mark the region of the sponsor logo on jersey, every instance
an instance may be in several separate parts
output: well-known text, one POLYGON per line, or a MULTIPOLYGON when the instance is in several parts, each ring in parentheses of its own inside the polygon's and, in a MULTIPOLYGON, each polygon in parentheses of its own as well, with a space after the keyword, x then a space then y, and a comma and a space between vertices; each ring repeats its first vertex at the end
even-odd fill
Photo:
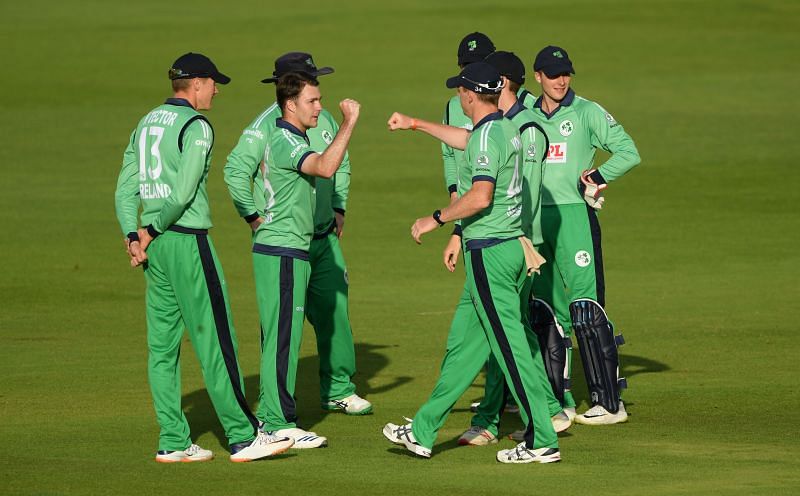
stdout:
POLYGON ((308 145, 304 143, 300 143, 302 144, 297 145, 292 151, 290 155, 291 158, 295 158, 297 154, 301 151, 308 149, 308 145))
POLYGON ((560 123, 559 127, 559 131, 562 136, 566 137, 572 134, 572 133, 574 129, 573 123, 569 120, 565 120, 560 123))
POLYGON ((489 158, 485 154, 481 154, 483 155, 478 156, 476 160, 477 165, 484 167, 488 166, 489 162, 489 158))
POLYGON ((344 273, 344 278, 345 284, 349 286, 349 276, 347 270, 345 270, 344 273))
POLYGON ((513 206, 507 208, 507 212, 506 213, 507 217, 511 217, 511 218, 520 216, 522 207, 521 203, 517 205, 513 206))
POLYGON ((546 162, 549 163, 567 163, 567 142, 562 142, 560 143, 551 143, 548 152, 546 162))
POLYGON ((580 250, 575 255, 575 262, 577 266, 582 267, 587 267, 591 262, 591 257, 589 253, 584 250, 580 250))
POLYGON ((246 129, 243 131, 243 135, 248 135, 253 136, 259 139, 263 139, 264 137, 263 133, 259 130, 255 129, 246 129))
POLYGON ((530 144, 528 148, 527 149, 526 153, 529 158, 535 158, 536 154, 536 149, 535 144, 530 144))
POLYGON ((605 118, 609 123, 610 124, 615 124, 616 122, 614 118, 610 113, 606 112, 605 114, 605 118))
POLYGON ((333 136, 331 134, 328 130, 323 130, 321 134, 322 138, 325 142, 325 143, 329 145, 331 144, 333 140, 333 136))
POLYGON ((461 126, 464 129, 471 131, 473 130, 473 124, 471 123, 467 123, 461 126))

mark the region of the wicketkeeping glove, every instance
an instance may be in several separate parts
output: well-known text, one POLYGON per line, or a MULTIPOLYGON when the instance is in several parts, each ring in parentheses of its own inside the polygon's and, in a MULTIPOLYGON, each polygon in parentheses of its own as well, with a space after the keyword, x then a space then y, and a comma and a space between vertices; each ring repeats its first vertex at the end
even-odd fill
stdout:
POLYGON ((579 180, 578 188, 587 204, 596 210, 600 210, 605 200, 601 193, 608 186, 601 174, 595 169, 590 169, 582 172, 579 180))

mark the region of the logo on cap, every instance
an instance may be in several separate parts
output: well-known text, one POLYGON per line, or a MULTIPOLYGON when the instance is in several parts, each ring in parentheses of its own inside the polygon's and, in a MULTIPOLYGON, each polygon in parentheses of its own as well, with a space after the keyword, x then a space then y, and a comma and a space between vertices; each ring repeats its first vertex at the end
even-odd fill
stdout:
POLYGON ((564 57, 561 51, 559 50, 552 52, 552 55, 558 58, 562 58, 564 57))
POLYGON ((470 40, 468 43, 468 47, 469 51, 474 51, 477 47, 477 41, 475 40, 470 40))
POLYGON ((559 131, 562 136, 566 137, 572 134, 573 130, 573 123, 569 120, 564 120, 566 121, 562 121, 559 127, 559 131))

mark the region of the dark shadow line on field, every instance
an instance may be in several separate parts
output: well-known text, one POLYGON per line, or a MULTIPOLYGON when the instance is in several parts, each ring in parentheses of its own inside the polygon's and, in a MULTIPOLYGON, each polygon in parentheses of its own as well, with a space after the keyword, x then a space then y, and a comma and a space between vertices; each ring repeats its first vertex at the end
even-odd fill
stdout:
MULTIPOLYGON (((298 362, 295 396, 297 402, 298 426, 311 431, 328 413, 337 415, 341 413, 323 411, 320 407, 319 376, 319 358, 315 355, 301 358, 298 362)), ((377 351, 391 346, 366 343, 355 343, 357 371, 352 380, 356 386, 357 394, 368 399, 373 395, 381 394, 412 381, 412 376, 397 376, 389 383, 374 387, 370 386, 370 380, 379 374, 389 363, 388 357, 377 351)), ((206 390, 202 388, 186 394, 182 397, 182 406, 191 429, 193 440, 204 434, 210 432, 216 436, 222 446, 227 446, 228 442, 206 390)), ((255 413, 258 402, 260 380, 258 373, 244 378, 245 395, 251 408, 255 413)))

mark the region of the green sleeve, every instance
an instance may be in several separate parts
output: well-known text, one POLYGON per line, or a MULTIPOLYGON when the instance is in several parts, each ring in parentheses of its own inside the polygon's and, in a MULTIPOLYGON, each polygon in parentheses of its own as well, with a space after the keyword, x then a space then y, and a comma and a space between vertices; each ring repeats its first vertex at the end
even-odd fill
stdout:
MULTIPOLYGON (((335 210, 341 210, 345 212, 349 191, 351 171, 349 157, 349 152, 346 151, 341 164, 334 177, 334 188, 332 196, 332 208, 335 210)), ((339 126, 332 117, 330 120, 334 137, 338 132, 339 126)))
POLYGON ((183 150, 174 183, 174 187, 162 206, 160 211, 152 223, 153 228, 159 232, 163 232, 175 223, 183 214, 186 208, 196 195, 199 184, 206 170, 206 165, 213 141, 213 133, 207 123, 198 118, 186 128, 183 141, 183 150), (207 139, 202 130, 202 126, 207 126, 209 135, 207 139))
POLYGON ((235 207, 240 217, 247 217, 258 213, 253 194, 252 184, 264 155, 269 137, 261 131, 248 128, 244 131, 237 144, 228 156, 226 164, 223 169, 224 178, 235 207))
MULTIPOLYGON (((453 148, 443 143, 441 144, 444 166, 444 173, 445 185, 449 193, 455 192, 458 184, 457 175, 458 174, 455 154, 453 148)), ((449 110, 450 106, 450 102, 448 101, 443 119, 443 124, 450 125, 449 110)))
POLYGON ((135 151, 135 146, 136 130, 131 133, 129 143, 124 153, 122 166, 118 178, 117 187, 115 193, 115 205, 117 218, 124 235, 132 232, 136 232, 138 227, 138 213, 140 204, 139 189, 138 166, 135 151))
MULTIPOLYGON (((486 150, 481 150, 474 147, 470 156, 472 163, 472 182, 483 180, 492 182, 496 184, 498 177, 500 168, 505 162, 505 154, 493 139, 488 139, 486 145, 486 150)), ((481 141, 472 139, 469 143, 481 141)))
POLYGON ((607 182, 613 181, 621 176, 640 163, 641 160, 637 149, 633 141, 620 124, 607 112, 597 104, 592 104, 588 112, 588 120, 591 139, 591 144, 595 147, 600 148, 612 154, 606 162, 597 168, 607 182))

